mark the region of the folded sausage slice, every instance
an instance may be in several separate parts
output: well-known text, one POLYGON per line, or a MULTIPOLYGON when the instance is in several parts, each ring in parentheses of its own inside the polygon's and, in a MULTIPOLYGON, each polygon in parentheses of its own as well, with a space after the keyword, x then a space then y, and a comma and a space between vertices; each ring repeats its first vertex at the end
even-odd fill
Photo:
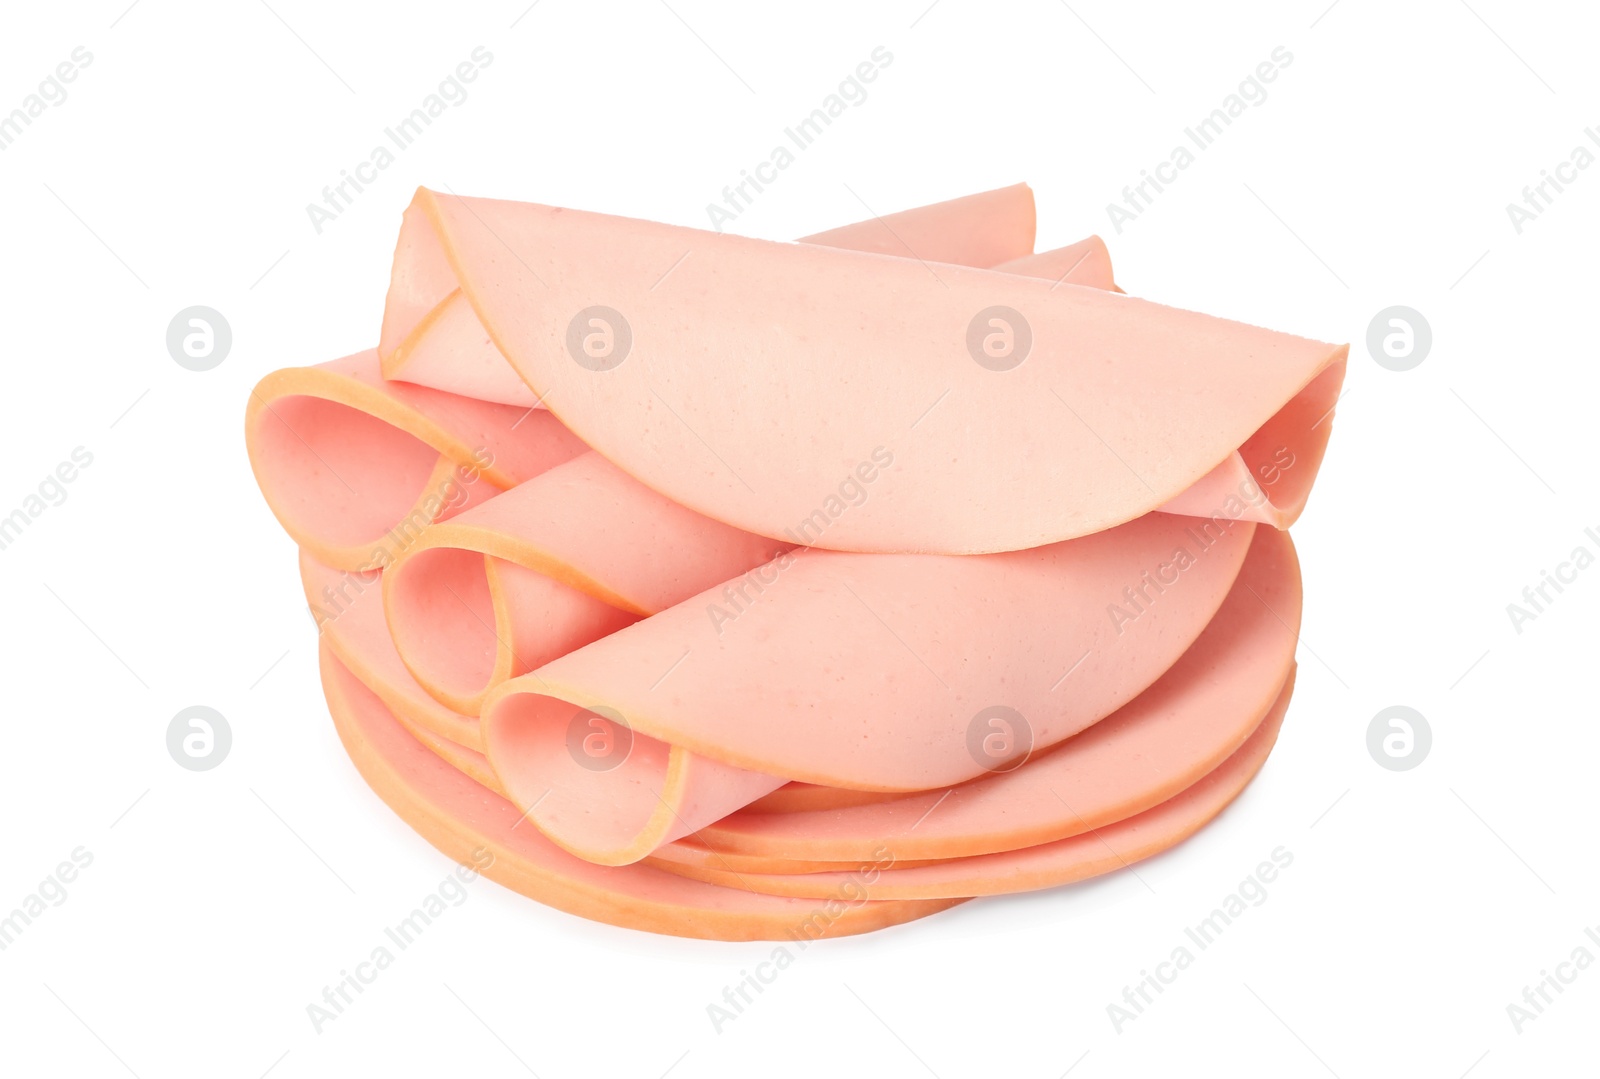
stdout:
MULTIPOLYGON (((623 747, 612 764, 593 741, 618 737, 604 716, 580 710, 581 720, 562 752, 593 767, 581 791, 594 801, 574 805, 562 796, 542 798, 543 791, 519 800, 519 810, 564 849, 595 864, 622 865, 638 861, 654 850, 713 821, 782 785, 784 780, 738 769, 644 737, 623 747)), ((338 661, 376 695, 411 735, 479 783, 500 794, 504 788, 494 768, 483 755, 482 729, 476 716, 455 711, 420 684, 404 664, 385 623, 380 575, 341 572, 320 564, 302 550, 301 574, 308 601, 317 614, 324 644, 338 661)), ((418 635, 433 633, 448 639, 453 626, 419 626, 418 635)), ((515 760, 531 750, 513 745, 506 750, 515 760)))
POLYGON ((1114 281, 1109 251, 1100 236, 1092 236, 1068 246, 1022 256, 992 265, 996 271, 1046 279, 1054 283, 1071 283, 1099 289, 1121 292, 1114 281))
POLYGON ((807 549, 690 599, 503 684, 486 699, 482 714, 487 752, 515 800, 579 777, 549 774, 527 760, 560 760, 556 751, 525 754, 529 740, 558 743, 577 708, 614 714, 633 732, 745 769, 832 786, 912 792, 962 782, 1076 734, 1129 701, 1172 665, 1211 620, 1238 574, 1256 525, 1153 514, 1115 530, 1032 550, 985 556, 863 555, 807 549), (1010 744, 1001 746, 989 738, 995 716, 1008 717, 1010 744), (497 742, 519 746, 519 754, 497 752, 497 742))
POLYGON ((774 538, 806 531, 808 545, 852 551, 970 553, 1025 549, 1108 528, 1164 505, 1224 465, 1287 406, 1302 443, 1295 481, 1310 486, 1348 349, 1174 309, 1083 285, 809 244, 784 244, 531 204, 440 196, 423 189, 409 212, 429 225, 458 285, 492 341, 533 393, 590 446, 649 486, 708 517, 774 538), (864 503, 840 513, 835 489, 876 452, 890 456, 864 503))
POLYGON ((484 695, 503 682, 771 560, 791 546, 734 529, 671 502, 590 451, 424 531, 384 577, 385 603, 390 629, 403 660, 421 684, 441 702, 462 713, 478 714, 484 695))
POLYGON ((737 812, 700 830, 694 838, 721 853, 825 862, 869 861, 881 845, 891 845, 898 860, 947 859, 1031 846, 1099 828, 1150 808, 1193 784, 1236 750, 1270 711, 1293 665, 1302 604, 1299 568, 1288 533, 1257 527, 1247 557, 1224 602, 1198 638, 1158 680, 1110 716, 1016 768, 952 787, 862 805, 795 812, 737 812))
POLYGON ((862 933, 934 914, 960 901, 877 902, 851 886, 820 901, 768 896, 694 881, 647 865, 599 867, 562 851, 533 828, 518 825, 521 815, 513 805, 488 791, 408 734, 375 696, 324 648, 321 652, 324 691, 340 738, 362 778, 395 813, 440 851, 463 864, 484 865, 484 876, 557 909, 605 923, 672 935, 723 940, 805 940, 862 933))
POLYGON ((324 564, 346 570, 377 569, 396 558, 427 524, 443 519, 587 450, 555 417, 382 379, 376 353, 370 350, 314 367, 281 369, 268 375, 252 390, 246 413, 246 444, 254 475, 270 508, 288 534, 324 564))
POLYGON ((1027 184, 1022 183, 873 218, 804 237, 802 242, 823 246, 977 267, 994 266, 1032 253, 1036 236, 1036 211, 1033 193, 1027 184))

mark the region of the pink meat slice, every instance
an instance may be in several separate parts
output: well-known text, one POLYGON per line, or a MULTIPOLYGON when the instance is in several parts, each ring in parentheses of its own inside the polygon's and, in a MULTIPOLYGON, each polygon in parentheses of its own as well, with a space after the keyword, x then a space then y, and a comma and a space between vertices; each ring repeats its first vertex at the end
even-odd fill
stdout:
MULTIPOLYGON (((774 789, 784 781, 747 772, 658 743, 641 745, 611 777, 612 781, 598 804, 581 807, 575 823, 558 797, 553 807, 518 806, 532 823, 566 851, 599 865, 630 865, 660 847, 774 789), (643 768, 658 781, 648 788, 628 780, 643 768)), ((301 574, 307 597, 319 619, 323 645, 341 666, 375 695, 412 736, 475 781, 500 794, 504 790, 493 766, 483 754, 480 727, 476 717, 454 712, 427 693, 405 667, 385 627, 377 575, 346 574, 320 564, 301 551, 301 574)))
POLYGON ((451 516, 586 450, 585 446, 554 417, 381 378, 376 352, 367 351, 314 367, 283 369, 268 375, 253 389, 246 413, 246 443, 252 468, 267 503, 287 533, 321 562, 342 569, 376 569, 394 559, 428 524, 451 516))
POLYGON ((464 864, 483 867, 483 874, 516 891, 561 910, 610 924, 687 937, 728 940, 806 940, 865 932, 937 913, 959 901, 876 902, 852 889, 820 901, 768 896, 699 882, 649 866, 608 867, 595 865, 562 851, 534 828, 520 827, 521 813, 427 748, 394 719, 382 702, 324 648, 321 652, 323 687, 342 742, 363 779, 404 821, 444 854, 464 864))
POLYGON ((273 511, 301 546, 302 578, 321 633, 324 684, 341 736, 367 781, 414 827, 457 857, 495 846, 520 891, 605 921, 728 939, 760 939, 796 907, 749 906, 739 897, 800 903, 802 918, 848 933, 925 915, 968 897, 1078 880, 1179 843, 1238 795, 1268 754, 1291 695, 1299 573, 1284 529, 1301 512, 1324 453, 1347 350, 1126 298, 1098 237, 1035 255, 1032 193, 1020 185, 777 244, 536 205, 417 194, 401 230, 379 350, 264 378, 246 412, 251 465, 273 511), (869 904, 854 859, 876 862, 869 904), (567 872, 571 859, 610 878, 567 872), (1047 423, 1046 391, 1063 409, 1047 423))
MULTIPOLYGON (((939 850, 910 846, 905 832, 885 832, 858 858, 819 863, 804 870, 780 871, 781 858, 746 854, 722 847, 723 836, 708 846, 709 834, 661 846, 649 861, 653 866, 710 883, 774 894, 827 897, 869 869, 873 894, 880 879, 885 880, 884 897, 907 898, 985 894, 1053 885, 1111 870, 1167 846, 1191 833, 1243 785, 1239 768, 1253 752, 1248 744, 1202 778, 1197 789, 1184 788, 1164 804, 1119 820, 1095 821, 1093 843, 1066 844, 1041 842, 1005 861, 958 855, 930 859, 915 857, 939 850), (908 868, 937 865, 937 871, 909 875, 908 868)), ((360 629, 361 597, 373 593, 368 588, 324 626, 323 644, 332 658, 379 699, 412 737, 466 776, 499 794, 494 774, 483 756, 415 718, 415 707, 431 705, 415 686, 395 692, 391 679, 398 662, 372 662, 371 652, 383 649, 384 637, 360 629)), ((1208 637, 1219 623, 1236 616, 1229 609, 1246 584, 1289 618, 1297 613, 1252 565, 1260 563, 1260 552, 1254 550, 1224 608, 1179 666, 1189 665, 1189 656, 1208 652, 1208 637)), ((1138 747, 1124 745, 1134 751, 1109 766, 1130 784, 1149 783, 1140 766, 1138 747)), ((317 582, 338 579, 336 573, 301 556, 308 595, 321 594, 317 582)), ((1146 697, 1159 695, 1175 670, 1121 712, 1079 738, 1090 737, 1137 710, 1146 697)), ((993 794, 1008 799, 1013 814, 1032 812, 1021 788, 993 794)), ((1265 718, 1248 726, 1272 727, 1287 702, 1286 689, 1265 718)), ((1054 753, 1030 761, 1011 775, 1049 770, 1054 753)), ((1287 543, 1279 534, 1259 530, 1254 545, 1287 543)), ((1081 800, 1085 791, 1059 772, 1053 779, 1081 800)), ((1189 745, 1197 765, 1206 760, 1203 750, 1189 745)), ((1234 646, 1245 647, 1253 635, 1245 633, 1234 646)), ((1209 662, 1223 662, 1231 657, 1206 654, 1209 662)), ((969 788, 955 788, 948 801, 969 788)), ((1204 706, 1203 697, 1188 704, 1204 706)), ((1079 771, 1093 763, 1085 758, 1079 771)))
MULTIPOLYGON (((384 578, 385 605, 392 638, 410 674, 437 702, 452 712, 478 715, 486 695, 507 681, 746 571, 754 572, 723 588, 706 615, 720 638, 736 606, 779 578, 803 552, 786 555, 783 545, 720 524, 670 502, 591 452, 426 531, 384 578)), ((502 725, 489 755, 505 790, 539 827, 568 850, 603 864, 626 864, 783 787, 782 772, 711 759, 673 741, 615 729, 612 721, 586 704, 568 704, 564 719, 582 730, 577 747, 595 730, 605 746, 627 737, 632 752, 616 767, 599 768, 551 723, 502 725)), ((899 803, 880 812, 925 812, 899 803)), ((1055 826, 1047 810, 1039 825, 1044 832, 1055 826)))
MULTIPOLYGON (((788 549, 693 513, 651 491, 592 452, 552 470, 511 492, 429 531, 385 579, 390 627, 405 664, 429 693, 448 709, 476 716, 485 695, 503 681, 627 625, 634 615, 653 614, 712 584, 745 572, 788 549)), ((1005 263, 1007 271, 1110 286, 1110 264, 1103 243, 1095 237, 1074 246, 1005 263)), ((645 804, 607 818, 607 827, 624 827, 629 838, 563 835, 559 801, 546 804, 543 825, 575 849, 596 857, 596 842, 632 857, 643 829, 626 823, 661 813, 663 806, 649 804, 646 789, 631 789, 645 804)), ((650 829, 656 840, 696 829, 706 821, 673 813, 672 826, 650 829)), ((735 803, 696 791, 692 803, 721 810, 735 803)), ((716 769, 684 767, 684 777, 713 779, 716 769)), ((772 779, 758 772, 740 793, 771 785, 772 779)), ((590 778, 614 784, 632 784, 630 773, 590 778)), ((839 805, 843 791, 824 787, 830 807, 839 805)), ((672 751, 658 746, 658 758, 672 751)))
MULTIPOLYGON (((528 386, 498 350, 462 290, 454 289, 419 321, 384 359, 384 377, 425 385, 479 399, 541 409, 545 403, 528 386)), ((1063 248, 1013 259, 994 267, 1005 272, 1118 291, 1112 279, 1109 254, 1097 236, 1063 248)), ((960 262, 960 256, 984 253, 967 251, 969 237, 1005 231, 1005 220, 997 221, 993 229, 972 215, 992 207, 986 202, 962 203, 954 214, 947 203, 901 213, 908 221, 942 221, 947 230, 923 240, 929 250, 945 255, 949 261, 960 262)), ((859 250, 874 239, 875 220, 828 232, 828 245, 859 250)), ((419 215, 409 213, 403 232, 428 227, 419 215)))
MULTIPOLYGON (((585 593, 598 591, 614 604, 618 597, 592 586, 607 574, 588 574, 586 590, 571 589, 549 565, 584 548, 568 543, 566 551, 529 573, 537 561, 517 564, 463 550, 438 550, 442 543, 418 544, 426 550, 410 562, 432 570, 412 575, 428 585, 417 596, 391 589, 390 619, 403 654, 435 660, 434 667, 486 665, 493 674, 453 683, 448 678, 422 679, 445 715, 473 714, 492 683, 620 628, 631 620, 626 613, 585 593)), ((612 809, 597 835, 597 816, 586 811, 577 816, 591 832, 583 837, 565 835, 559 798, 546 808, 545 826, 572 849, 599 861, 632 860, 782 785, 776 777, 699 758, 678 746, 641 739, 641 749, 622 773, 607 777, 615 789, 640 795, 630 807, 622 797, 606 799, 612 809), (672 792, 663 799, 630 781, 634 772, 657 776, 672 792)), ((770 544, 712 522, 654 495, 590 453, 577 461, 591 464, 590 475, 574 474, 562 490, 594 493, 618 481, 647 513, 596 515, 580 504, 566 520, 591 524, 608 519, 661 539, 658 517, 698 523, 702 534, 663 547, 684 561, 683 552, 712 553, 697 561, 701 585, 748 568, 770 544), (703 542, 705 531, 719 532, 748 553, 718 570, 717 544, 703 542)), ((1097 238, 1070 248, 1013 261, 1006 269, 1053 278, 1109 284, 1109 262, 1097 238)), ((664 573, 658 560, 637 580, 640 588, 658 580, 670 590, 652 603, 619 603, 644 614, 682 596, 681 574, 664 573)), ((496 532, 516 535, 503 514, 474 530, 482 539, 465 547, 492 548, 496 532)), ((616 548, 625 553, 661 549, 636 543, 616 548)), ((494 510, 499 499, 486 504, 478 513, 494 510)), ((413 674, 426 663, 411 661, 413 674)), ((389 574, 391 587, 400 575, 389 574)), ((523 505, 539 504, 530 496, 523 505)))
MULTIPOLYGON (((619 769, 607 771, 599 802, 580 807, 575 818, 560 797, 548 805, 519 805, 520 811, 563 849, 594 864, 630 865, 660 847, 778 787, 784 780, 752 773, 654 742, 641 744, 619 769), (642 771, 655 782, 647 786, 632 780, 642 771)), ((411 735, 475 781, 498 793, 504 789, 494 767, 480 751, 483 745, 478 718, 454 711, 422 687, 403 663, 385 624, 379 575, 342 572, 319 563, 302 550, 301 571, 305 592, 319 623, 323 644, 339 663, 377 697, 411 735)))
MULTIPOLYGON (((770 897, 851 898, 851 903, 832 906, 827 918, 802 924, 831 931, 842 915, 867 900, 924 904, 1054 886, 1116 870, 1181 842, 1228 805, 1260 767, 1278 733, 1292 686, 1292 671, 1273 707, 1240 748, 1189 788, 1145 812, 1068 839, 990 855, 920 863, 896 853, 894 840, 886 841, 863 863, 801 874, 765 872, 752 859, 673 844, 662 849, 647 867, 705 884, 770 897)), ((384 704, 324 647, 321 660, 330 709, 353 760, 376 791, 420 833, 464 862, 480 862, 480 857, 461 857, 450 841, 481 857, 484 838, 497 838, 484 824, 495 817, 496 805, 514 809, 472 781, 484 762, 479 755, 452 742, 383 717, 384 704)), ((587 876, 588 862, 563 855, 528 829, 508 870, 522 870, 509 877, 489 875, 539 900, 595 918, 588 895, 579 910, 551 898, 563 892, 549 887, 566 876, 587 876)), ((639 924, 640 904, 618 897, 628 925, 660 930, 657 924, 639 924)), ((587 884, 632 885, 650 878, 588 878, 587 884)), ((684 935, 724 935, 736 932, 725 922, 718 928, 684 935)), ((504 836, 516 835, 519 820, 513 819, 504 836)), ((647 866, 604 870, 621 875, 647 866)), ((677 891, 664 885, 658 899, 677 891)))
MULTIPOLYGON (((731 575, 767 563, 786 546, 715 522, 675 505, 590 452, 423 533, 409 553, 384 574, 385 607, 392 640, 410 675, 440 706, 476 715, 486 693, 506 681, 723 581, 731 575)), ((782 778, 733 766, 653 739, 640 738, 614 767, 597 768, 581 747, 617 736, 604 716, 568 709, 580 732, 573 738, 527 745, 503 741, 490 760, 530 820, 565 849, 598 864, 625 865, 785 784, 782 778), (566 768, 577 782, 534 792, 527 778, 554 768, 566 768)))
POLYGON ((899 861, 961 857, 1035 845, 1099 828, 1145 810, 1173 796, 1216 767, 1243 743, 1274 703, 1293 664, 1302 604, 1299 565, 1287 533, 1258 527, 1249 554, 1222 605, 1198 638, 1156 682, 1112 715, 1013 770, 992 774, 954 787, 853 807, 785 813, 738 812, 705 827, 694 838, 717 853, 832 862, 871 860, 878 847, 889 844, 899 861))
MULTIPOLYGON (((450 527, 430 529, 386 578, 389 625, 408 668, 435 699, 454 711, 477 715, 484 695, 500 683, 632 622, 625 612, 649 615, 780 555, 793 546, 737 530, 675 504, 590 452, 506 494, 452 518, 450 527)), ((987 258, 993 246, 961 247, 965 235, 988 236, 972 215, 992 211, 1016 233, 1016 191, 1010 189, 895 215, 894 226, 877 220, 823 233, 829 243, 878 246, 882 236, 907 232, 924 245, 943 235, 941 252, 987 258)), ((1069 247, 1005 262, 1007 271, 1111 287, 1110 257, 1096 236, 1069 247)), ((495 364, 511 373, 496 352, 495 364)))
MULTIPOLYGON (((449 272, 443 246, 432 236, 428 219, 415 202, 406 214, 394 269, 395 285, 385 314, 384 339, 399 342, 383 354, 385 374, 487 400, 543 408, 543 402, 504 358, 449 272), (421 278, 450 289, 436 306, 419 314, 408 283, 421 278), (417 321, 401 335, 397 323, 413 316, 417 321), (424 256, 435 261, 427 270, 412 264, 424 256)), ((1033 241, 1032 195, 1023 184, 1013 187, 854 224, 806 238, 809 243, 994 269, 1003 272, 1117 292, 1107 248, 1097 236, 1051 251, 987 262, 1033 241)), ((1330 427, 1326 422, 1342 378, 1342 363, 1334 365, 1280 410, 1219 465, 1157 508, 1204 517, 1220 512, 1285 528, 1303 511, 1325 450, 1330 427)))
POLYGON ((850 224, 802 238, 805 243, 905 258, 923 258, 947 263, 979 267, 993 266, 1031 254, 1036 239, 1036 211, 1033 193, 1027 185, 1021 183, 850 224))
MULTIPOLYGON (((477 715, 485 694, 504 681, 632 622, 629 612, 647 615, 770 560, 790 548, 718 523, 672 503, 591 452, 428 532, 385 577, 386 608, 393 638, 411 675, 447 712, 477 715)), ((623 768, 581 776, 571 798, 525 781, 511 783, 530 819, 565 848, 601 864, 626 864, 785 784, 777 776, 728 766, 656 740, 642 738, 623 768)), ((1055 279, 1110 283, 1110 263, 1102 242, 1094 238, 1071 247, 1015 260, 1009 267, 1055 279)), ((953 207, 939 206, 898 215, 901 231, 937 221, 946 251, 967 254, 953 245, 965 234, 989 235, 973 227, 975 212, 994 212, 993 199, 973 198, 953 207)), ((829 243, 869 243, 889 225, 876 221, 828 233, 829 243)), ((515 776, 534 771, 526 761, 512 763, 509 749, 496 757, 515 776)), ((540 752, 538 742, 519 748, 522 754, 540 752)))
POLYGON ((609 716, 639 748, 658 741, 753 772, 833 786, 914 792, 958 783, 1076 734, 1132 699, 1178 659, 1216 613, 1240 569, 1256 525, 1152 514, 1115 530, 1027 551, 984 556, 866 555, 810 550, 784 556, 729 585, 710 590, 501 685, 486 699, 482 713, 486 748, 509 795, 521 805, 559 796, 575 807, 595 804, 593 774, 565 748, 577 709, 609 716), (983 741, 995 708, 1006 709, 1016 737, 1008 748, 983 741))
MULTIPOLYGON (((1331 428, 1329 421, 1343 373, 1343 363, 1330 366, 1243 442, 1238 449, 1192 485, 1158 507, 1161 511, 1203 517, 1219 515, 1287 528, 1302 513, 1325 452, 1331 428)), ((1101 238, 1092 237, 1071 246, 1011 260, 993 268, 1004 272, 1119 292, 1113 280, 1109 255, 1101 238)))
MULTIPOLYGON (((414 202, 480 322, 527 386, 586 443, 641 481, 684 505, 737 527, 777 538, 811 521, 817 546, 857 551, 969 553, 1029 548, 1101 530, 1163 505, 1223 467, 1242 482, 1230 459, 1288 406, 1301 448, 1290 474, 1307 487, 1318 466, 1348 350, 1070 283, 807 244, 783 244, 538 205, 440 196, 423 190, 414 202), (864 504, 845 514, 830 510, 837 485, 876 451, 893 457, 864 504), (1017 365, 993 370, 989 348, 1008 349, 1017 365)), ((1220 483, 1188 511, 1209 514, 1220 483)))
POLYGON ((1099 236, 1092 236, 1068 246, 1018 257, 992 265, 993 269, 1002 272, 1047 279, 1055 283, 1069 283, 1110 291, 1122 291, 1115 285, 1109 251, 1099 236))
MULTIPOLYGON (((643 739, 620 767, 595 774, 591 792, 599 801, 579 808, 575 816, 561 798, 519 806, 538 827, 565 849, 595 864, 620 865, 638 861, 655 849, 713 821, 782 785, 784 780, 729 766, 658 742, 643 739), (639 783, 641 773, 653 783, 639 783)), ((499 792, 502 781, 484 756, 479 720, 454 708, 434 684, 425 689, 403 661, 385 619, 383 598, 387 576, 399 572, 405 561, 380 573, 353 573, 322 565, 302 550, 301 571, 305 592, 327 648, 385 704, 414 736, 481 783, 499 792)), ((439 647, 452 647, 469 619, 429 622, 407 605, 399 617, 409 628, 397 639, 435 640, 439 647)), ((531 623, 552 610, 532 604, 527 595, 513 593, 513 602, 531 623)), ((469 580, 449 589, 450 577, 431 572, 426 579, 445 582, 447 594, 474 599, 469 580)), ((562 589, 548 578, 490 558, 500 565, 500 574, 515 571, 562 589)), ((431 552, 486 559, 468 550, 433 548, 416 557, 426 559, 431 552)), ((573 621, 542 629, 546 643, 557 630, 573 631, 573 621)), ((629 623, 637 616, 606 608, 629 623)), ((482 617, 493 620, 496 612, 487 609, 482 617)))
MULTIPOLYGON (((414 204, 407 210, 396 251, 378 347, 385 376, 437 387, 476 398, 531 407, 543 404, 505 361, 456 282, 438 236, 414 204)), ((808 237, 801 242, 975 266, 990 266, 1026 255, 1033 250, 1036 220, 1032 192, 1024 183, 851 224, 808 237)), ((1083 274, 1109 273, 1109 263, 1090 257, 1083 274)))
POLYGON ((1023 848, 932 863, 902 864, 894 840, 886 840, 866 863, 824 872, 797 874, 767 874, 723 868, 716 859, 671 861, 661 858, 650 863, 696 879, 765 894, 800 898, 827 896, 854 885, 878 899, 923 900, 1008 894, 1064 885, 1123 869, 1187 840, 1239 796, 1262 767, 1275 743, 1293 691, 1292 670, 1265 717, 1234 752, 1191 786, 1143 812, 1085 833, 1023 848))
POLYGON ((791 546, 721 524, 667 500, 590 451, 424 532, 385 577, 387 619, 401 656, 422 685, 440 701, 457 710, 476 715, 484 695, 498 684, 775 558, 791 546))
MULTIPOLYGON (((1106 826, 1174 796, 1223 761, 1258 726, 1291 666, 1300 610, 1298 570, 1287 534, 1258 528, 1243 567, 1222 606, 1197 640, 1158 681, 1107 719, 1011 771, 863 810, 772 815, 733 814, 697 831, 690 842, 668 842, 653 849, 652 858, 675 865, 738 872, 776 872, 783 863, 815 862, 822 866, 873 860, 887 843, 899 867, 1045 843, 1106 826)), ((400 664, 378 613, 376 581, 350 589, 350 579, 301 555, 307 597, 324 608, 323 641, 418 739, 479 782, 500 793, 499 778, 481 753, 476 720, 450 713, 425 695, 400 664)), ((655 807, 671 803, 688 818, 701 808, 670 783, 655 807)), ((581 840, 557 827, 553 838, 566 849, 594 861, 581 840)), ((617 810, 609 797, 600 812, 617 810)))

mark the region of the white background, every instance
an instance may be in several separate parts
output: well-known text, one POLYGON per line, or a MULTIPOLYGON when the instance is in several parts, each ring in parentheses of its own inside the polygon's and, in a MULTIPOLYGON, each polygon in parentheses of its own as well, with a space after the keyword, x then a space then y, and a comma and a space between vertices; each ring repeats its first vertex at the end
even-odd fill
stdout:
POLYGON ((1597 527, 1594 322, 1600 167, 1588 170, 1518 235, 1504 208, 1600 126, 1592 9, 1504 0, 1118 5, 1103 0, 794 5, 483 3, 442 15, 420 4, 113 2, 12 7, 0 43, 0 111, 9 111, 80 44, 94 62, 0 157, 4 366, 0 516, 15 508, 79 445, 94 461, 0 558, 8 713, 0 769, 0 908, 10 910, 79 845, 94 862, 0 957, 0 1065, 6 1072, 160 1076, 384 1074, 710 1076, 755 1074, 1472 1076, 1593 1075, 1600 967, 1590 969, 1518 1034, 1505 1008, 1600 926, 1595 662, 1600 568, 1590 569, 1519 635, 1505 609, 1597 527), (1101 232, 1129 293, 1354 346, 1329 458, 1296 536, 1308 591, 1299 684, 1277 752, 1239 803, 1180 850, 1088 886, 974 903, 907 927, 812 947, 742 1016, 716 1033, 705 1007, 772 947, 682 941, 586 923, 483 881, 320 1035, 305 1010, 451 869, 368 792, 341 751, 325 711, 292 549, 251 483, 241 433, 248 387, 272 368, 321 361, 374 345, 399 213, 418 184, 705 226, 705 207, 881 44, 893 65, 731 228, 776 239, 1024 179, 1038 193, 1041 249, 1101 232), (304 211, 479 44, 495 61, 454 107, 319 236, 304 211), (1105 209, 1280 44, 1294 62, 1153 207, 1117 234, 1105 209), (1295 862, 1142 1016, 1118 1033, 1105 1010, 1279 844, 1295 862), (234 329, 232 354, 213 372, 182 370, 164 348, 167 321, 194 303, 218 308, 234 329), (1409 773, 1380 769, 1365 748, 1368 721, 1393 703, 1417 707, 1432 724, 1432 754, 1409 773), (216 771, 182 771, 164 747, 168 720, 193 703, 225 713, 235 744, 216 771), (1375 312, 1401 303, 1432 323, 1433 351, 1414 371, 1385 371, 1363 343, 1375 312))

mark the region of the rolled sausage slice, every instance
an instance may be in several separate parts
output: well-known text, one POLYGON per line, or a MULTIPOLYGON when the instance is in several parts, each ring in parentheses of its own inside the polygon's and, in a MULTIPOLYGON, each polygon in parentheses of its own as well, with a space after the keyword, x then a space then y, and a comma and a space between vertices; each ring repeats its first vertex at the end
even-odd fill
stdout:
POLYGON ((586 446, 550 414, 485 402, 382 378, 376 352, 370 350, 313 367, 283 369, 269 374, 253 389, 246 409, 246 445, 254 475, 272 512, 289 535, 320 562, 344 570, 378 570, 399 556, 424 528, 586 451, 586 446))
POLYGON ((375 696, 324 648, 321 653, 324 690, 341 741, 364 780, 389 807, 441 852, 465 865, 482 867, 483 875, 554 908, 609 924, 667 934, 705 939, 798 941, 863 933, 927 916, 955 905, 959 900, 877 902, 852 885, 820 901, 768 896, 699 882, 646 865, 605 868, 564 853, 533 827, 518 827, 521 811, 488 791, 408 734, 375 696))

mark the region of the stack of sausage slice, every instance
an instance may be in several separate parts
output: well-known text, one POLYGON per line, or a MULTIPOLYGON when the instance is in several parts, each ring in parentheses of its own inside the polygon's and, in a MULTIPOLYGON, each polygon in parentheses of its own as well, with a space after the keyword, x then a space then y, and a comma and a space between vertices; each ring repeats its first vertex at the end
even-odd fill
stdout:
POLYGON ((601 921, 687 937, 805 940, 904 923, 978 896, 1044 888, 1115 870, 1181 842, 1229 805, 1266 760, 1289 702, 1301 605, 1300 573, 1286 529, 1302 510, 1324 454, 1348 349, 1149 303, 1120 291, 1098 238, 1035 254, 1033 194, 1022 184, 779 243, 538 205, 419 192, 404 216, 377 350, 266 376, 247 404, 247 440, 257 483, 299 552, 306 597, 319 627, 323 686, 344 747, 376 793, 437 848, 538 901, 601 921))

